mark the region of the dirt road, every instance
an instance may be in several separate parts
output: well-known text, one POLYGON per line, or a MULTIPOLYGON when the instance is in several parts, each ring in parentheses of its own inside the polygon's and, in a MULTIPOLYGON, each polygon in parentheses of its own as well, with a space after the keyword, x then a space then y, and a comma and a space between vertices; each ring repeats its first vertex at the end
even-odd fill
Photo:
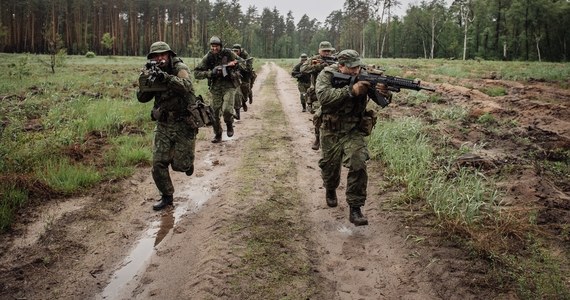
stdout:
POLYGON ((422 215, 384 208, 389 194, 381 189, 382 169, 376 161, 369 164, 369 196, 364 212, 371 225, 356 228, 348 220, 348 210, 344 197, 345 181, 341 182, 338 208, 327 208, 317 163, 321 152, 310 149, 313 137, 310 113, 301 113, 296 84, 287 71, 269 62, 260 69, 254 90, 254 102, 237 123, 235 137, 229 138, 224 134, 222 143, 212 145, 210 128, 199 136, 196 152, 196 172, 191 178, 177 172, 173 177, 175 188, 175 209, 160 213, 152 212, 151 205, 158 196, 148 169, 143 169, 130 179, 123 182, 109 182, 82 198, 52 201, 29 212, 29 224, 19 224, 1 247, 0 299, 216 299, 275 298, 348 299, 476 299, 497 296, 475 284, 481 276, 475 262, 463 259, 466 255, 459 250, 441 244, 438 238, 421 226, 410 228, 402 221, 422 215), (286 217, 281 233, 291 237, 282 246, 282 255, 300 263, 302 270, 288 281, 292 286, 281 286, 276 278, 262 278, 268 273, 250 277, 246 271, 256 267, 248 264, 253 235, 263 229, 247 218, 268 203, 277 203, 281 211, 269 210, 258 213, 258 219, 286 217), (272 295, 247 294, 251 285, 271 285, 272 295))

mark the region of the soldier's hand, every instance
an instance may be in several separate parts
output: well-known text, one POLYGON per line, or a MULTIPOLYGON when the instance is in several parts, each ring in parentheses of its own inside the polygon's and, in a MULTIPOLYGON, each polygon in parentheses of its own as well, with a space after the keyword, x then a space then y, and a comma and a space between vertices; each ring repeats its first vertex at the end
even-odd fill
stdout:
POLYGON ((311 59, 311 64, 314 65, 318 64, 321 62, 317 59, 313 59, 312 61, 311 59))
POLYGON ((392 98, 391 97, 391 91, 389 91, 387 86, 385 84, 381 83, 377 83, 375 88, 381 95, 388 99, 392 98))
POLYGON ((357 81, 352 87, 352 93, 354 96, 358 96, 366 94, 368 89, 370 85, 370 82, 366 81, 357 81))
POLYGON ((226 64, 230 67, 232 67, 238 64, 238 61, 234 60, 229 62, 226 64))
POLYGON ((214 67, 211 71, 211 77, 216 77, 221 76, 222 70, 220 66, 218 66, 214 67))
POLYGON ((163 71, 159 69, 157 70, 156 70, 154 75, 155 75, 156 80, 159 82, 163 82, 165 79, 167 74, 163 71))

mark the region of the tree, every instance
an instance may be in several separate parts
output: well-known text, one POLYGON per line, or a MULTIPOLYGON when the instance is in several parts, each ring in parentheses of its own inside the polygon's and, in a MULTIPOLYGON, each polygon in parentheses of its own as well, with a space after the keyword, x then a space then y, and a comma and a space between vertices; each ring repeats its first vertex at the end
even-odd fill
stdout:
POLYGON ((115 41, 115 37, 112 37, 110 33, 106 32, 108 33, 104 33, 101 39, 101 45, 106 49, 108 54, 111 55, 111 50, 113 49, 113 45, 115 41))

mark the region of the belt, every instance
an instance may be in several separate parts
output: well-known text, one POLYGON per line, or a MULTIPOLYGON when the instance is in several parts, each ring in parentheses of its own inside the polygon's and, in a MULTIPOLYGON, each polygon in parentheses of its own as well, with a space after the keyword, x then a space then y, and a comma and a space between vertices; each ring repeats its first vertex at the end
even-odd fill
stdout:
POLYGON ((162 122, 174 122, 185 121, 186 117, 188 117, 190 113, 186 112, 182 112, 170 111, 169 112, 165 112, 161 114, 160 120, 157 121, 162 122))
POLYGON ((325 120, 331 118, 338 118, 336 119, 340 122, 354 123, 359 122, 361 121, 361 117, 351 116, 347 116, 332 114, 327 114, 323 113, 322 116, 323 120, 325 120))

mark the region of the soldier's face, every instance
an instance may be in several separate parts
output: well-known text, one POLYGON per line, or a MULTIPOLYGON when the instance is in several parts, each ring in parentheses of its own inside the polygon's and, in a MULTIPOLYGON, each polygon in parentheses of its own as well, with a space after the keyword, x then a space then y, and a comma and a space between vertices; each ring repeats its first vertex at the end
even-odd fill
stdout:
POLYGON ((359 74, 361 70, 361 68, 360 66, 352 67, 348 67, 344 65, 340 64, 339 65, 339 70, 341 73, 353 76, 355 76, 359 74))
POLYGON ((327 57, 331 56, 332 52, 331 50, 319 50, 319 55, 323 57, 327 57))
POLYGON ((221 49, 221 45, 217 44, 210 44, 210 49, 212 53, 216 54, 220 53, 221 49))
POLYGON ((241 51, 237 49, 234 49, 233 52, 237 55, 239 56, 241 53, 241 51))
POLYGON ((158 53, 154 54, 151 58, 152 61, 156 61, 157 62, 159 67, 162 67, 167 65, 170 59, 170 55, 169 52, 164 52, 162 53, 158 53))

